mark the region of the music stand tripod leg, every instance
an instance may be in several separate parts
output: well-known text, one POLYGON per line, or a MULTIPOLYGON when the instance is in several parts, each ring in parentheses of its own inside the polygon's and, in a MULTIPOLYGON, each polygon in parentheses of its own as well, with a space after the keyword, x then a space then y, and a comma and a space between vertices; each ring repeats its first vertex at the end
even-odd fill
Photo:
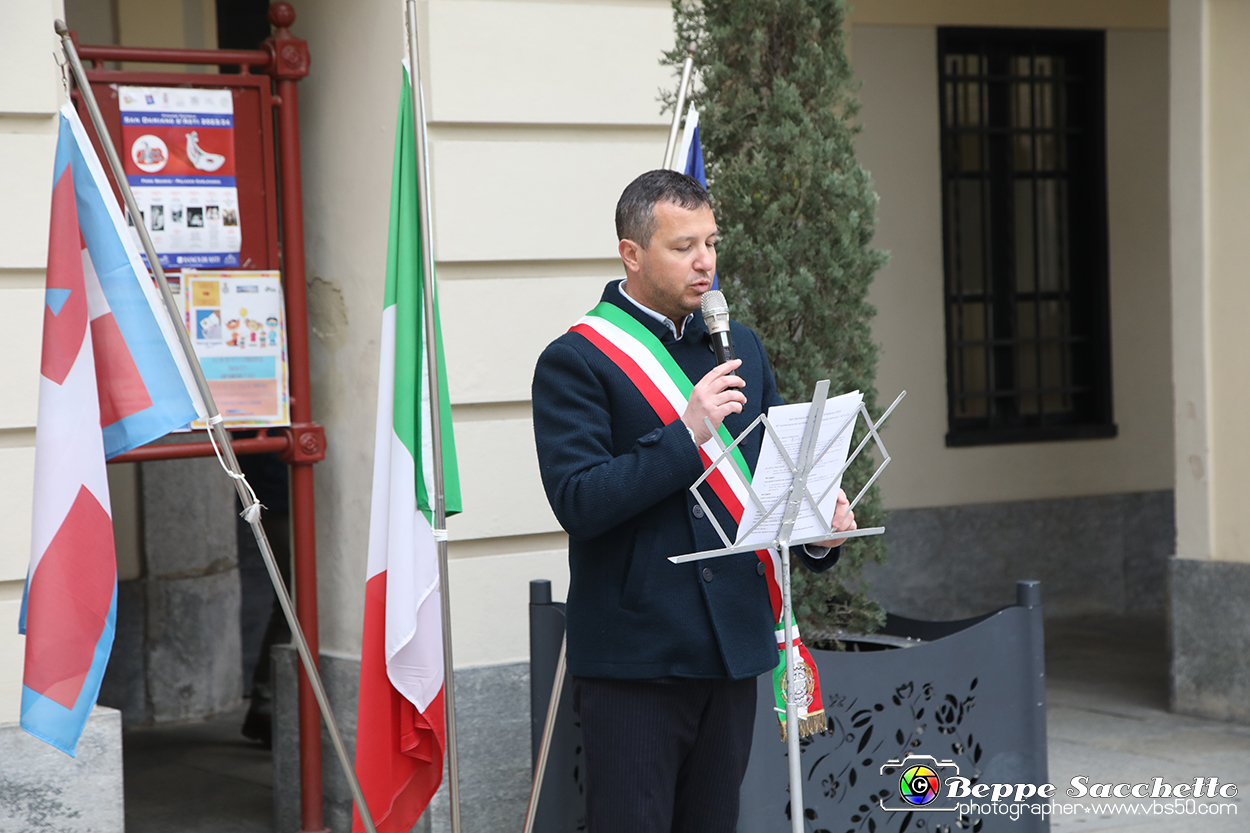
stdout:
POLYGON ((803 799, 800 742, 800 732, 795 693, 795 671, 797 660, 794 644, 794 625, 792 619, 790 571, 790 546, 783 543, 780 548, 783 575, 782 590, 785 649, 785 688, 787 753, 789 766, 791 833, 803 833, 805 804, 803 799))

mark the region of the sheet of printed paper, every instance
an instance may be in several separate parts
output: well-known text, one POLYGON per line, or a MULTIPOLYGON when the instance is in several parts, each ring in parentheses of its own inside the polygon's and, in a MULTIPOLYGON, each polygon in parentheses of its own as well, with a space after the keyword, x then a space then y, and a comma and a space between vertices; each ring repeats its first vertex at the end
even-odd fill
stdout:
MULTIPOLYGON (((857 413, 862 402, 862 394, 856 391, 826 400, 815 450, 815 454, 825 451, 808 476, 808 488, 814 498, 819 499, 828 490, 819 507, 820 515, 826 522, 832 518, 841 481, 840 472, 846 462, 857 413)), ((752 486, 766 510, 788 493, 793 481, 793 474, 773 439, 766 432, 753 476, 752 486)), ((770 407, 768 417, 791 461, 797 462, 805 427, 811 407, 810 402, 770 407)), ((759 519, 761 512, 752 501, 746 505, 735 545, 757 544, 763 547, 775 539, 782 521, 786 503, 784 498, 752 533, 746 534, 759 519)), ((826 529, 809 501, 805 498, 790 536, 794 540, 823 534, 826 529)))
POLYGON ((228 427, 289 425, 289 387, 285 337, 284 305, 279 271, 212 271, 183 269, 182 284, 188 325, 196 352, 218 408, 228 427))
POLYGON ((233 95, 229 89, 212 89, 120 86, 118 91, 122 130, 122 155, 126 175, 163 267, 238 267, 241 247, 241 231, 236 184, 233 120, 233 95))

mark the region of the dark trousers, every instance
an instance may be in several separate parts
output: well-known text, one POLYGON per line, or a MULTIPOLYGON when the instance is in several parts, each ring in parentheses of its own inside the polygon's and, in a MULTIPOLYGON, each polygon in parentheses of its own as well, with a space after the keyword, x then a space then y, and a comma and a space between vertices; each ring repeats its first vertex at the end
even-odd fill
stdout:
POLYGON ((620 680, 573 678, 573 704, 580 717, 583 736, 588 833, 735 833, 739 810, 739 791, 750 755, 756 699, 756 680, 620 680))

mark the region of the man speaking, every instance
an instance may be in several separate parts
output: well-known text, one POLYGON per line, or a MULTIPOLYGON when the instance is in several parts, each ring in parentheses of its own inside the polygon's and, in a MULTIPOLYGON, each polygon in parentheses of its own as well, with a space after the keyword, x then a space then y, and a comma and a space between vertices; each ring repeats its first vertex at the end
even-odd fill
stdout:
MULTIPOLYGON (((546 348, 537 363, 532 392, 537 450, 546 496, 569 537, 570 585, 567 602, 567 661, 583 733, 588 831, 601 833, 734 833, 738 815, 738 794, 750 753, 756 698, 756 677, 777 667, 779 656, 769 585, 772 568, 752 552, 674 566, 667 557, 724 546, 689 489, 706 468, 698 448, 711 438, 704 419, 736 436, 771 405, 782 404, 761 341, 751 329, 731 320, 730 331, 737 358, 717 365, 707 327, 696 313, 716 271, 716 223, 706 191, 694 178, 671 171, 654 170, 630 182, 616 206, 616 225, 625 278, 608 283, 597 306, 546 348)), ((812 570, 828 569, 837 560, 841 539, 792 550, 812 570)), ((728 535, 737 527, 732 505, 705 484, 706 500, 728 535)), ((739 446, 747 466, 754 467, 764 431, 756 431, 739 446)), ((842 493, 835 514, 837 531, 856 529, 842 493)))

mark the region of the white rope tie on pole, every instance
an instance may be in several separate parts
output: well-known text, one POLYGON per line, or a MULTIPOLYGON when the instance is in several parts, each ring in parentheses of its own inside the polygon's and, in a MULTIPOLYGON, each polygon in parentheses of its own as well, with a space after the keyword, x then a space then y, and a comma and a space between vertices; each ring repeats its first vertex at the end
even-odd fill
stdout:
POLYGON ((223 457, 214 437, 214 426, 221 424, 224 419, 220 413, 209 416, 206 432, 221 467, 228 476, 242 486, 250 498, 250 502, 246 505, 240 514, 250 525, 259 520, 261 511, 264 508, 243 473, 233 471, 223 457))

